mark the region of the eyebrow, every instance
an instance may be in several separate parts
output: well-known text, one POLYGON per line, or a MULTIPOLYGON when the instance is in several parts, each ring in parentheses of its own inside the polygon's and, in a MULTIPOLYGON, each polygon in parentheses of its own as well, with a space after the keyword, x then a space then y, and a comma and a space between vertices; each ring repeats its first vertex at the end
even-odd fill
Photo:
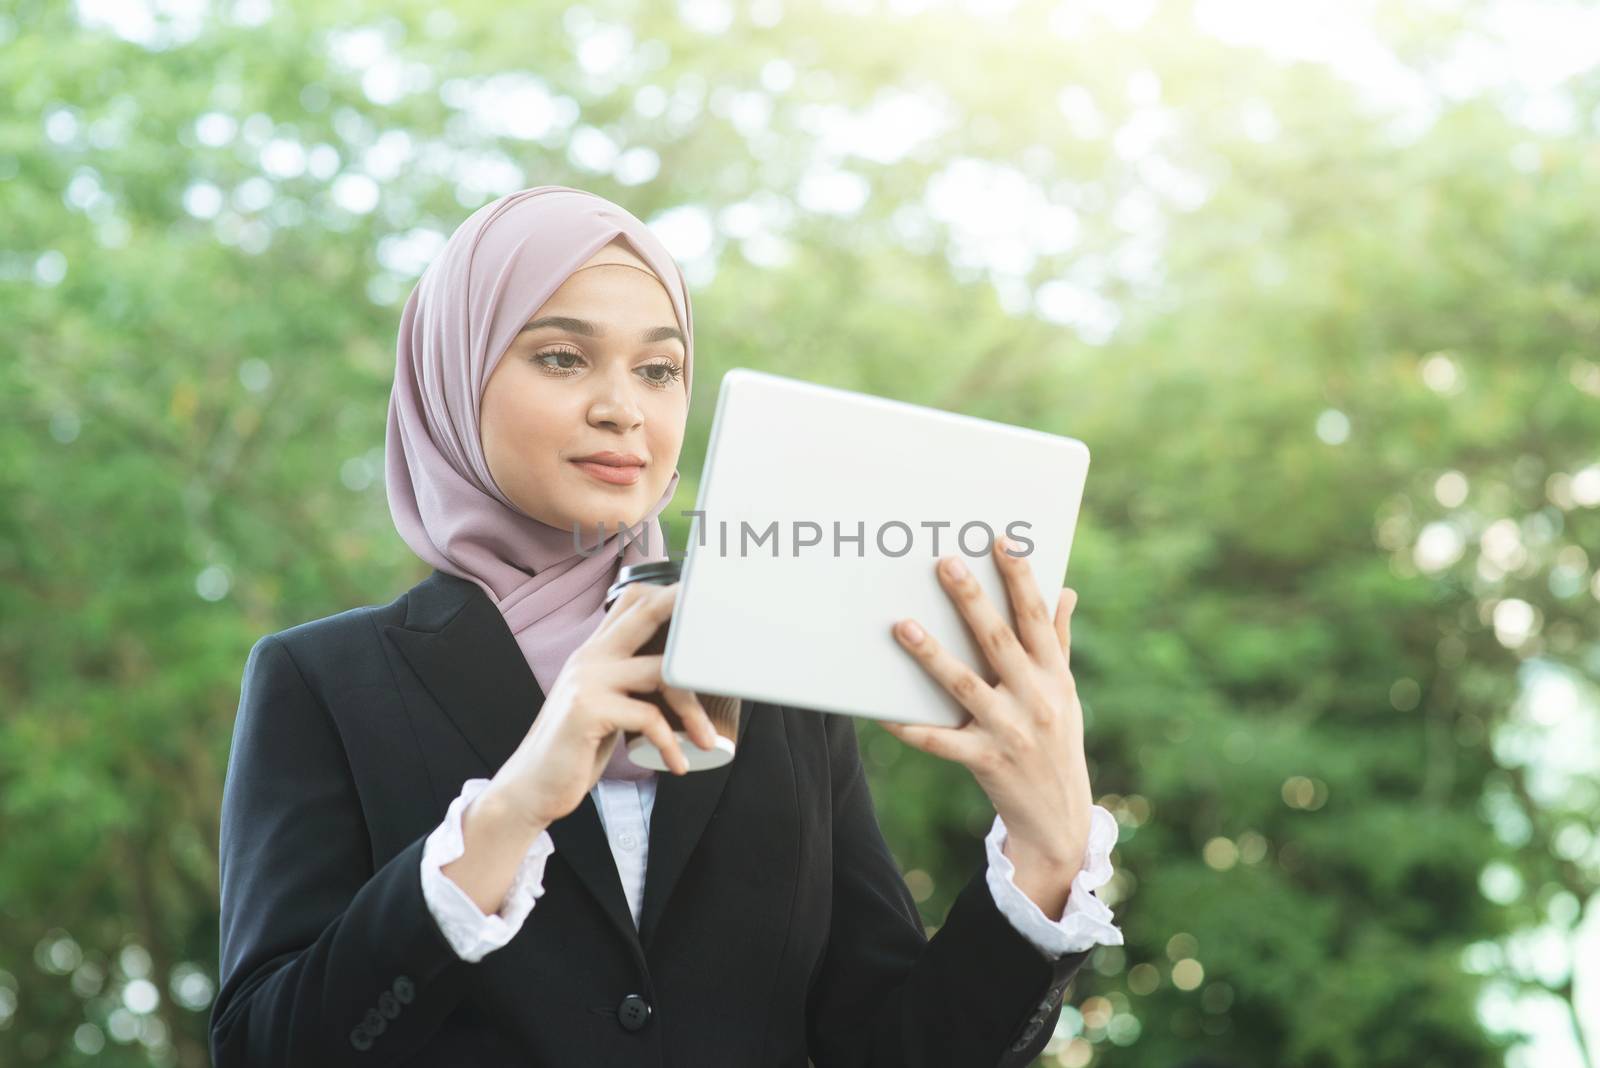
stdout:
MULTIPOLYGON (((548 316, 535 319, 524 325, 519 333, 547 327, 555 328, 588 337, 594 337, 603 332, 595 323, 587 320, 562 316, 548 316)), ((676 339, 683 344, 685 340, 680 330, 674 326, 664 326, 646 330, 640 336, 640 340, 647 343, 672 339, 676 339)))

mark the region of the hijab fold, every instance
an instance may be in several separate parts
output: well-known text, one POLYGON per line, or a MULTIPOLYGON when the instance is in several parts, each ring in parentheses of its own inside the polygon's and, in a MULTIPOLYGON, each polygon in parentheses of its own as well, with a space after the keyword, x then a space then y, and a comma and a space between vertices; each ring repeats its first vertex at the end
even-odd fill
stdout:
MULTIPOLYGON (((645 531, 642 540, 612 528, 603 541, 593 526, 580 531, 581 553, 571 532, 529 517, 506 497, 490 474, 479 435, 483 391, 500 358, 517 334, 571 274, 618 236, 649 266, 668 293, 685 340, 684 389, 690 390, 693 359, 692 316, 686 280, 675 259, 643 223, 626 210, 595 194, 564 186, 538 186, 506 195, 476 210, 459 226, 419 279, 404 305, 398 334, 396 370, 388 411, 385 480, 391 514, 399 534, 421 559, 439 570, 476 583, 500 611, 541 688, 548 695, 566 659, 603 621, 605 592, 624 564, 668 558, 658 515, 672 499, 680 477, 675 469, 660 499, 636 525, 645 531)), ((618 743, 608 773, 632 775, 618 743)))

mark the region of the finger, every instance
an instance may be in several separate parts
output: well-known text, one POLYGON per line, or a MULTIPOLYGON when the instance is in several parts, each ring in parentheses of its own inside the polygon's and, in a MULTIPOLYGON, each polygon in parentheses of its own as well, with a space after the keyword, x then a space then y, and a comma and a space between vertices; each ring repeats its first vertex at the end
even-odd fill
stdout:
POLYGON ((882 721, 884 729, 910 746, 940 758, 960 763, 970 768, 975 766, 982 752, 982 741, 975 733, 962 728, 949 728, 882 721))
POLYGON ((660 694, 683 721, 683 727, 701 749, 717 747, 717 727, 713 726, 704 704, 694 692, 667 684, 661 677, 661 664, 667 658, 658 653, 647 656, 637 656, 624 660, 613 660, 606 674, 606 681, 631 694, 660 694))
POLYGON ((915 625, 914 621, 904 621, 893 629, 895 637, 919 662, 923 668, 977 718, 986 718, 992 713, 996 699, 994 689, 970 667, 944 649, 940 643, 920 627, 915 628, 921 633, 914 641, 907 633, 905 623, 915 625))
POLYGON ((1078 599, 1076 591, 1070 588, 1065 588, 1061 591, 1054 620, 1054 627, 1062 656, 1070 667, 1070 652, 1071 638, 1070 634, 1071 618, 1078 599))
POLYGON ((633 732, 647 733, 647 727, 654 718, 661 715, 659 708, 649 701, 641 698, 629 696, 618 696, 608 700, 601 706, 598 716, 603 726, 611 730, 621 729, 633 732))
POLYGON ((940 581, 962 615, 990 666, 1012 690, 1020 692, 1026 688, 1034 665, 1011 627, 988 598, 970 567, 958 556, 940 559, 936 569, 940 581), (960 563, 962 575, 951 576, 950 566, 960 563))
POLYGON ((607 609, 597 629, 597 633, 612 629, 629 608, 641 598, 648 595, 651 584, 636 582, 627 587, 623 591, 607 609))
POLYGON ((627 730, 645 734, 655 745, 674 774, 682 774, 688 772, 688 762, 669 723, 659 708, 650 702, 631 698, 620 698, 615 706, 614 719, 617 725, 627 730))
POLYGON ((1002 536, 995 539, 993 553, 996 564, 1006 586, 1015 623, 1015 632, 1028 654, 1042 665, 1054 664, 1060 656, 1060 643, 1052 631, 1050 610, 1039 592, 1036 579, 1025 554, 1011 555, 1020 549, 1018 544, 1002 536))
POLYGON ((655 718, 648 722, 643 729, 645 734, 651 739, 662 754, 665 762, 674 774, 681 775, 688 772, 689 764, 676 735, 666 718, 658 710, 655 718))
POLYGON ((662 683, 661 672, 664 659, 664 654, 648 654, 607 661, 600 669, 605 683, 617 689, 632 693, 648 693, 656 691, 662 683))
POLYGON ((618 689, 631 693, 661 693, 681 719, 685 729, 702 749, 715 748, 716 730, 696 693, 667 685, 660 675, 664 654, 635 655, 623 660, 611 661, 604 678, 618 689))
POLYGON ((632 654, 654 635, 662 624, 670 619, 676 603, 678 583, 663 586, 639 584, 643 590, 627 605, 614 605, 608 616, 616 615, 614 622, 610 622, 603 637, 593 639, 601 649, 620 656, 632 654))
POLYGON ((706 750, 715 749, 717 733, 698 695, 694 692, 668 685, 663 682, 660 689, 665 699, 678 715, 684 727, 699 748, 706 750))

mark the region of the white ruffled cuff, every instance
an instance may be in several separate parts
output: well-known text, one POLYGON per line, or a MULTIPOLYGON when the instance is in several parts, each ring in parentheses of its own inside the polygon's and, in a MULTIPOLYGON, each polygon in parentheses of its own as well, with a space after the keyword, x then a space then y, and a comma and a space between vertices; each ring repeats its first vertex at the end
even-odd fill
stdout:
POLYGON ((1048 956, 1055 957, 1101 945, 1123 945, 1123 934, 1112 921, 1112 910, 1092 892, 1112 877, 1110 854, 1118 839, 1118 826, 1113 814, 1100 805, 1091 806, 1090 831, 1083 865, 1073 881, 1064 913, 1059 920, 1052 920, 1014 883, 1015 865, 1003 852, 1007 831, 998 813, 985 840, 988 867, 985 878, 997 905, 1018 930, 1048 956))
POLYGON ((463 815, 467 806, 489 785, 489 778, 467 779, 459 796, 453 800, 442 823, 426 838, 421 859, 421 882, 424 899, 439 928, 460 958, 475 963, 488 953, 503 946, 514 937, 544 889, 542 881, 546 860, 555 848, 548 830, 542 831, 524 857, 497 914, 485 915, 462 889, 440 870, 464 853, 463 815))

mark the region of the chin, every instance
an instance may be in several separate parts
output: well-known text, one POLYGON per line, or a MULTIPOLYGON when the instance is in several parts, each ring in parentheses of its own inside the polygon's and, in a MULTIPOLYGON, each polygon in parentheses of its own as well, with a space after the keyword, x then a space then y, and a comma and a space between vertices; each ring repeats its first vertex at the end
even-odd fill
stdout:
POLYGON ((626 487, 607 487, 596 485, 564 486, 556 501, 545 497, 542 513, 535 516, 542 522, 559 528, 569 533, 576 527, 585 548, 594 544, 597 526, 603 524, 607 536, 614 536, 619 527, 626 528, 638 523, 649 509, 644 497, 649 490, 642 479, 639 484, 626 487))
POLYGON ((578 524, 585 544, 592 544, 598 526, 603 524, 605 532, 608 536, 615 535, 620 527, 625 529, 638 523, 644 514, 640 509, 613 504, 610 508, 575 509, 573 522, 578 524))

